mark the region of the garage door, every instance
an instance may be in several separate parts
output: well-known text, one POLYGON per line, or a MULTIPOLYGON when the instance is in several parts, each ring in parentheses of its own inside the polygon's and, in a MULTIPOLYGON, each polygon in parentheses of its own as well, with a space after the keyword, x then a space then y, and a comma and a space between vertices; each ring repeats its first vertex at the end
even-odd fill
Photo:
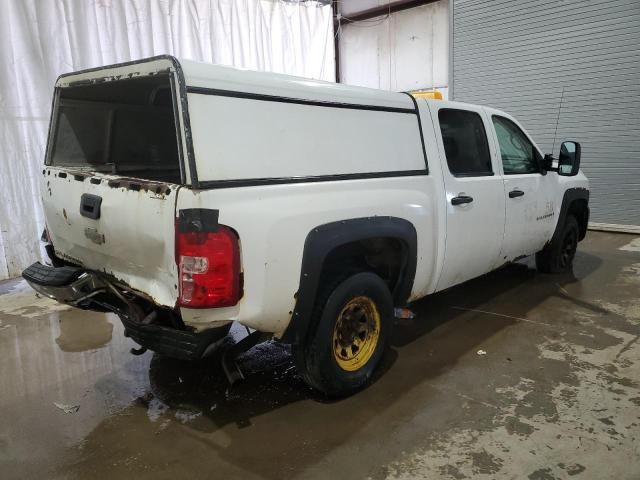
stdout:
POLYGON ((617 1, 535 0, 502 0, 487 2, 483 0, 453 0, 452 96, 455 100, 489 105, 516 115, 544 150, 557 156, 560 142, 566 138, 582 142, 583 169, 591 181, 591 221, 601 226, 640 231, 640 3, 636 0, 617 1))

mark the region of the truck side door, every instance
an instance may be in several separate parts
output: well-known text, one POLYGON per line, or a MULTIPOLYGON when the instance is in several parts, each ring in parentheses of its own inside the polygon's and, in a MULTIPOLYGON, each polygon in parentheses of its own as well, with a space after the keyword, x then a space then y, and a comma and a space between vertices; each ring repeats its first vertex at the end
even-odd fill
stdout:
POLYGON ((436 290, 441 290, 491 271, 501 262, 499 257, 505 222, 505 205, 503 181, 492 159, 496 159, 493 135, 488 135, 492 128, 484 111, 478 107, 438 101, 429 103, 433 123, 435 128, 445 187, 446 235, 444 262, 436 290))
POLYGON ((557 184, 556 174, 542 174, 540 167, 541 154, 522 128, 512 118, 488 111, 499 148, 497 154, 501 164, 504 181, 504 191, 506 207, 506 223, 501 256, 503 261, 510 261, 520 257, 533 254, 540 250, 551 237, 555 226, 553 184, 557 184))

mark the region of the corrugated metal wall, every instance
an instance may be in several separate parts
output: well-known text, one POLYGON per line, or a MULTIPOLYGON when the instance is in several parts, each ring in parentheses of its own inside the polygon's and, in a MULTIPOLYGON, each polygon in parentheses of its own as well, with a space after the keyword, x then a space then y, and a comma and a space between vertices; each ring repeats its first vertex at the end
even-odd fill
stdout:
POLYGON ((489 105, 506 111, 517 117, 547 153, 552 149, 558 114, 559 118, 554 155, 558 154, 561 140, 574 139, 582 143, 582 167, 591 182, 591 220, 598 223, 640 226, 640 1, 516 0, 452 0, 453 8, 452 91, 454 100, 489 105))

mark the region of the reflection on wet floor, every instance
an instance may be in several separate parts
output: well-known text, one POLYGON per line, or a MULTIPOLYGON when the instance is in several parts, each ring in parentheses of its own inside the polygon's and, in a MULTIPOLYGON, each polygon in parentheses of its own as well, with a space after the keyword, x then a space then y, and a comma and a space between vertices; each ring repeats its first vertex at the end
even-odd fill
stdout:
POLYGON ((39 298, 27 287, 20 285, 17 292, 13 294, 18 300, 19 306, 16 310, 14 303, 2 313, 2 348, 0 352, 0 359, 4 388, 3 401, 12 400, 38 395, 52 387, 62 387, 79 376, 83 376, 90 380, 94 380, 113 369, 113 357, 121 352, 122 339, 113 343, 104 353, 96 350, 108 345, 111 339, 114 323, 119 321, 111 315, 93 312, 87 312, 68 308, 48 313, 46 306, 51 300, 39 298), (33 299, 33 305, 25 305, 25 299, 20 297, 28 297, 33 299), (82 353, 72 355, 64 352, 82 353))
MULTIPOLYGON (((249 380, 230 388, 223 374, 218 356, 198 362, 179 361, 148 352, 140 357, 131 356, 129 349, 137 344, 124 337, 122 325, 115 315, 67 308, 34 293, 24 282, 12 281, 9 287, 5 281, 0 299, 0 378, 4 386, 0 400, 0 407, 4 421, 0 422, 0 464, 21 475, 38 472, 45 465, 55 463, 73 451, 71 447, 90 443, 89 432, 104 418, 128 420, 142 408, 151 429, 165 428, 171 422, 196 428, 198 419, 213 426, 234 425, 237 429, 250 425, 253 416, 310 396, 311 392, 295 373, 288 348, 275 342, 259 345, 238 361, 249 380)), ((246 335, 246 329, 235 325, 229 339, 239 339, 246 335)))
POLYGON ((111 341, 113 329, 113 324, 108 320, 106 315, 94 315, 93 318, 85 311, 79 310, 71 310, 59 318, 59 326, 60 334, 56 339, 56 343, 63 352, 82 352, 103 347, 111 341))
MULTIPOLYGON (((21 281, 0 282, 0 466, 3 478, 269 478, 385 477, 470 478, 523 478, 546 473, 561 478, 585 471, 584 478, 604 478, 618 467, 618 479, 640 471, 638 456, 640 374, 634 366, 640 362, 639 253, 616 249, 630 241, 625 236, 590 233, 590 240, 581 246, 573 276, 540 276, 528 264, 513 265, 415 304, 416 319, 397 322, 392 347, 375 382, 366 390, 345 400, 328 401, 306 387, 294 368, 289 348, 274 341, 257 346, 239 359, 247 381, 229 387, 216 356, 199 362, 178 361, 148 352, 138 358, 128 352, 136 344, 123 336, 122 323, 113 315, 71 309, 39 297, 21 281)), ((247 333, 235 325, 231 335, 237 340, 247 333)))
POLYGON ((251 418, 283 406, 315 395, 304 383, 295 370, 288 348, 276 342, 270 342, 257 346, 248 354, 242 357, 238 362, 246 377, 246 381, 238 383, 231 387, 226 380, 217 356, 196 363, 179 361, 154 354, 151 359, 149 372, 150 390, 148 397, 139 399, 144 404, 150 397, 149 408, 170 408, 175 410, 177 420, 184 422, 184 415, 195 412, 217 427, 233 424, 240 428, 251 426, 251 418))

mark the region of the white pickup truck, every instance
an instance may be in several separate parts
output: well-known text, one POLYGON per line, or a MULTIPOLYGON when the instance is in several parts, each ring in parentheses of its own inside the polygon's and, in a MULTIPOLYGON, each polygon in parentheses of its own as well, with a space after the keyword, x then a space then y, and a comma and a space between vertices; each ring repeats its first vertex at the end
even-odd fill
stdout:
POLYGON ((78 308, 117 312, 125 327, 125 334, 145 348, 178 358, 197 359, 217 351, 234 320, 254 331, 224 354, 226 374, 236 379, 233 357, 268 337, 291 344, 299 372, 311 386, 330 395, 347 395, 367 383, 387 347, 396 308, 478 276, 532 253, 544 273, 570 270, 578 241, 585 237, 588 220, 588 181, 580 171, 580 145, 564 141, 558 161, 542 152, 512 116, 490 108, 274 74, 251 72, 162 56, 62 75, 56 82, 41 193, 47 226, 43 235, 51 265, 35 263, 22 276, 40 293, 78 308))

